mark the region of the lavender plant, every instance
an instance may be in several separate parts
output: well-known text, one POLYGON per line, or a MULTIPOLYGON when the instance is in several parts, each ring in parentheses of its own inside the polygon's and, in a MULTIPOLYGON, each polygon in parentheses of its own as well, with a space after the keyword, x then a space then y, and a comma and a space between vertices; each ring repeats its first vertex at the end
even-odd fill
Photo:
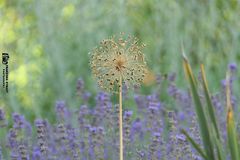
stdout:
MULTIPOLYGON (((61 100, 56 101, 55 109, 56 121, 50 124, 47 119, 37 118, 32 125, 22 114, 14 113, 9 117, 4 109, 0 107, 0 160, 62 160, 114 160, 119 158, 119 113, 120 111, 119 104, 114 104, 111 100, 111 94, 100 90, 94 98, 92 94, 84 94, 89 92, 84 85, 84 81, 80 78, 77 83, 76 89, 78 97, 81 103, 77 110, 69 106, 68 102, 61 100), (89 99, 95 99, 95 103, 89 102, 89 99)), ((209 159, 208 150, 204 148, 204 138, 202 135, 202 127, 199 123, 198 113, 194 110, 197 106, 192 102, 194 99, 194 94, 177 86, 175 80, 178 75, 173 73, 167 75, 159 75, 156 89, 148 94, 142 94, 139 90, 135 90, 133 95, 128 92, 123 96, 123 100, 130 99, 132 96, 135 103, 123 110, 123 158, 129 160, 157 160, 161 159, 176 160, 198 160, 209 159), (170 101, 161 98, 161 95, 166 93, 170 101), (182 127, 186 130, 181 132, 182 127), (163 87, 164 83, 168 86, 163 87)), ((212 143, 214 159, 237 159, 239 151, 235 149, 239 134, 233 120, 233 111, 238 104, 238 102, 233 100, 234 94, 231 86, 235 80, 236 68, 236 64, 224 84, 219 91, 210 96, 204 89, 206 82, 204 74, 201 74, 200 79, 203 85, 199 87, 198 93, 200 98, 199 100, 202 105, 203 113, 206 119, 209 132, 209 143, 212 143), (217 127, 215 127, 210 117, 207 96, 209 97, 214 114, 217 127), (225 108, 225 104, 228 104, 228 114, 224 113, 225 108), (216 128, 218 128, 220 137, 219 140, 217 135, 216 128), (225 125, 225 117, 227 117, 227 124, 225 125)), ((229 70, 233 67, 229 65, 229 70)), ((189 68, 186 68, 189 74, 189 68)))

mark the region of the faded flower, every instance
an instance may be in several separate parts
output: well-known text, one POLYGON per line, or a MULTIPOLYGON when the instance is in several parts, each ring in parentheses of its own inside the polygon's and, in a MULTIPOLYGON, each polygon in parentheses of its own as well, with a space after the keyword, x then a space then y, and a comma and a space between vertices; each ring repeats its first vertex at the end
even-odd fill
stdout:
POLYGON ((123 34, 120 34, 120 36, 114 36, 108 39, 101 41, 100 45, 91 52, 91 59, 90 64, 94 75, 98 81, 98 85, 103 89, 110 91, 114 91, 120 84, 121 86, 121 81, 126 84, 127 87, 135 85, 140 85, 144 78, 146 73, 146 63, 142 51, 145 45, 143 44, 139 44, 138 39, 135 37, 129 36, 125 39, 123 34))

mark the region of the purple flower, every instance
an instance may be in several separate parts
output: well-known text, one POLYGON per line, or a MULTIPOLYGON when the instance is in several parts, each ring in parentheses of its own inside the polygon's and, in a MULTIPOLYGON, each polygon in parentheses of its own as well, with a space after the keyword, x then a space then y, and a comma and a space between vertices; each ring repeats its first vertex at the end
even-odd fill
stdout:
POLYGON ((106 103, 110 101, 110 95, 108 93, 104 92, 99 92, 97 96, 96 95, 96 99, 97 105, 101 105, 99 106, 104 105, 106 104, 106 103))
POLYGON ((5 119, 5 114, 4 110, 0 108, 0 121, 6 120, 5 119))
POLYGON ((143 124, 140 118, 138 118, 134 121, 133 121, 131 130, 131 134, 130 137, 131 135, 131 140, 134 140, 135 136, 138 135, 140 140, 142 140, 144 138, 143 135, 144 137, 143 124))
MULTIPOLYGON (((95 98, 96 102, 95 107, 87 103, 91 94, 84 90, 84 82, 80 78, 77 85, 77 89, 81 94, 82 99, 80 102, 81 107, 76 111, 67 107, 65 101, 56 101, 56 108, 57 122, 50 124, 46 120, 38 119, 35 120, 35 129, 22 115, 15 113, 12 114, 13 124, 8 131, 7 140, 1 141, 0 148, 0 159, 14 159, 18 160, 23 159, 41 160, 52 159, 66 160, 109 159, 117 159, 119 152, 119 107, 118 103, 113 104, 110 95, 104 92, 99 92, 95 98), (1 150, 5 146, 9 153, 6 155, 2 155, 1 150)), ((134 112, 130 110, 125 110, 123 114, 123 129, 124 151, 125 159, 131 160, 140 159, 138 160, 155 159, 166 159, 170 160, 177 159, 181 160, 190 159, 197 159, 202 160, 194 149, 187 140, 186 137, 179 132, 179 128, 185 128, 192 138, 203 148, 199 132, 199 127, 197 121, 191 96, 189 90, 183 90, 178 88, 175 83, 175 74, 170 74, 167 78, 169 82, 168 89, 169 94, 173 97, 174 103, 168 102, 163 97, 160 101, 160 95, 157 91, 161 86, 149 95, 144 95, 139 92, 134 94, 134 98, 137 108, 134 112), (168 109, 173 108, 176 103, 176 111, 168 111, 168 109), (170 108, 163 107, 164 104, 170 108), (133 119, 136 114, 138 118, 133 119)), ((226 129, 225 116, 223 104, 226 102, 225 98, 225 89, 211 97, 213 104, 216 108, 217 118, 219 122, 219 126, 223 137, 223 141, 226 141, 226 129)), ((0 125, 7 119, 3 109, 0 109, 0 125)), ((231 99, 234 106, 237 106, 237 97, 232 93, 231 99)), ((237 67, 235 63, 233 66, 229 66, 230 71, 236 71, 237 67)), ((232 75, 231 80, 231 91, 234 79, 232 75)), ((227 82, 223 79, 223 86, 227 82)), ((160 77, 160 82, 165 77, 160 77)), ((9 129, 6 126, 3 131, 9 129)), ((240 125, 238 124, 238 130, 240 130, 240 125)), ((132 96, 131 93, 128 97, 132 96)))
POLYGON ((179 94, 179 90, 177 88, 174 84, 171 84, 169 85, 167 91, 168 89, 168 93, 169 95, 174 97, 174 98, 179 94))
POLYGON ((161 84, 163 79, 161 75, 157 75, 156 77, 156 81, 159 86, 161 84))
POLYGON ((84 92, 82 96, 82 97, 84 101, 88 101, 91 96, 91 93, 89 92, 84 92))
POLYGON ((159 144, 161 135, 159 132, 155 132, 152 134, 152 138, 151 142, 152 141, 150 145, 149 146, 149 159, 157 159, 158 156, 157 151, 159 150, 160 142, 159 144))
POLYGON ((29 156, 27 152, 27 148, 26 144, 22 143, 18 145, 18 149, 19 155, 21 159, 22 160, 29 160, 29 156))
POLYGON ((35 125, 37 129, 37 142, 40 149, 40 151, 42 155, 42 156, 46 156, 48 148, 47 145, 47 138, 46 131, 47 127, 46 129, 46 124, 44 120, 38 119, 36 120, 35 121, 35 125))
POLYGON ((17 147, 17 134, 16 129, 10 129, 7 136, 8 138, 8 142, 9 146, 13 149, 17 147))
POLYGON ((57 101, 56 102, 55 106, 58 119, 62 121, 63 120, 68 118, 69 117, 70 117, 68 110, 66 106, 66 105, 65 101, 59 100, 57 101))
POLYGON ((149 110, 152 114, 156 114, 157 110, 158 112, 158 107, 154 106, 149 106, 149 110))
POLYGON ((136 104, 137 104, 138 109, 143 110, 141 109, 145 108, 146 104, 146 101, 144 96, 142 95, 136 95, 138 94, 134 95, 134 99, 136 104))
POLYGON ((20 129, 24 128, 24 125, 25 121, 24 116, 17 113, 13 113, 12 116, 12 117, 14 124, 14 128, 20 129))
POLYGON ((186 141, 186 137, 185 136, 181 134, 177 134, 176 136, 177 140, 184 141, 186 141))
POLYGON ((159 139, 161 135, 159 132, 154 132, 153 135, 155 138, 159 139))
POLYGON ((134 111, 125 111, 124 113, 124 117, 128 118, 132 116, 133 112, 134 111))
POLYGON ((140 119, 141 118, 138 118, 133 122, 132 127, 135 131, 137 133, 138 131, 139 133, 142 128, 142 124, 143 125, 140 119))
POLYGON ((32 156, 32 160, 41 160, 41 152, 39 148, 38 147, 34 147, 33 149, 32 156))
POLYGON ((228 67, 231 72, 235 72, 237 69, 237 64, 233 62, 232 64, 231 62, 228 66, 228 67))
POLYGON ((5 127, 7 123, 5 119, 5 113, 3 109, 0 109, 0 128, 5 127))
POLYGON ((97 128, 95 127, 91 127, 90 130, 91 134, 94 135, 97 133, 97 128))
POLYGON ((10 154, 11 160, 20 160, 22 158, 20 157, 19 156, 16 152, 11 152, 11 156, 10 154))
POLYGON ((76 89, 77 87, 77 92, 80 93, 82 93, 84 88, 84 82, 82 78, 79 78, 77 82, 77 86, 76 89))
POLYGON ((137 150, 136 153, 137 151, 137 156, 139 160, 143 160, 146 159, 146 153, 143 151, 137 150))
POLYGON ((224 78, 222 81, 221 79, 221 84, 224 89, 226 86, 226 80, 224 78))
POLYGON ((181 112, 178 112, 178 118, 180 121, 184 121, 185 119, 185 113, 183 111, 179 111, 181 112))
POLYGON ((168 75, 168 80, 171 82, 175 81, 176 77, 176 73, 172 73, 168 75))

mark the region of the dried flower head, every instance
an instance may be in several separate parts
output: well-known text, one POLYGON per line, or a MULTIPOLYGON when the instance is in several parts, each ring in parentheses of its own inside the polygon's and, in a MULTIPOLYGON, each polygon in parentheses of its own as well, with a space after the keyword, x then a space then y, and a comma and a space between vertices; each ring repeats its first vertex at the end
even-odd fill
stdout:
POLYGON ((100 46, 94 49, 91 53, 91 59, 90 63, 94 76, 97 78, 99 86, 104 89, 110 91, 114 91, 120 85, 120 78, 127 86, 140 85, 144 78, 146 73, 146 63, 142 51, 145 46, 144 44, 140 44, 136 37, 129 36, 125 39, 123 33, 118 36, 114 36, 108 39, 103 40, 100 44, 100 46))

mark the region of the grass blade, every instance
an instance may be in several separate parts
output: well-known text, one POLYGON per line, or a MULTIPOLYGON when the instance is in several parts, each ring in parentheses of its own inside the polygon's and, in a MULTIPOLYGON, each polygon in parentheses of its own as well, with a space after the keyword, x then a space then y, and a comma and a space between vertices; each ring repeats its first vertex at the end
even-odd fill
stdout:
POLYGON ((238 150, 239 152, 238 145, 237 133, 234 119, 234 115, 231 102, 230 85, 229 75, 227 72, 226 81, 227 81, 226 88, 227 107, 227 129, 228 143, 231 155, 232 160, 240 160, 238 150))
POLYGON ((213 139, 213 143, 216 147, 217 154, 218 160, 226 160, 226 155, 224 151, 223 146, 221 139, 218 139, 216 135, 216 133, 213 126, 212 128, 211 126, 210 130, 210 134, 211 132, 212 136, 211 138, 213 139))
POLYGON ((196 85, 196 81, 193 74, 192 73, 191 68, 186 58, 184 58, 184 67, 186 74, 186 75, 189 80, 191 88, 193 99, 195 103, 195 108, 198 119, 198 122, 200 127, 200 131, 203 142, 204 148, 206 152, 207 159, 212 160, 214 160, 214 152, 212 142, 210 138, 210 135, 207 123, 206 117, 204 113, 200 98, 198 94, 196 85))
POLYGON ((217 123, 217 122, 213 105, 211 100, 209 91, 205 74, 204 66, 201 63, 201 68, 202 84, 204 89, 204 93, 207 104, 208 113, 214 129, 213 132, 217 133, 213 135, 215 140, 215 141, 214 145, 215 144, 217 148, 218 158, 220 160, 225 159, 223 155, 223 147, 221 143, 221 139, 219 129, 217 123), (216 140, 215 138, 216 135, 216 140))
POLYGON ((189 135, 186 131, 182 129, 181 132, 181 133, 185 135, 187 139, 192 145, 199 153, 204 159, 208 159, 207 158, 203 151, 200 147, 189 135))
POLYGON ((203 85, 205 97, 207 102, 207 106, 210 118, 213 123, 215 131, 216 131, 217 137, 219 140, 220 138, 220 133, 218 128, 215 114, 214 107, 213 107, 209 92, 209 89, 208 88, 205 74, 204 67, 205 66, 201 65, 201 74, 203 82, 203 85))

